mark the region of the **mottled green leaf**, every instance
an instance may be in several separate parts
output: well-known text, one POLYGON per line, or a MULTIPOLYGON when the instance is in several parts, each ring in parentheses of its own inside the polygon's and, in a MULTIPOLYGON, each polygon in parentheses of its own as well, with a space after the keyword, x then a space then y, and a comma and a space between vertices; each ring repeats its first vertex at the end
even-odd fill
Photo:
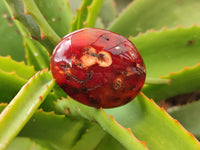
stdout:
POLYGON ((23 42, 22 37, 19 32, 19 31, 16 26, 11 17, 11 16, 8 11, 4 2, 4 0, 1 0, 0 3, 0 23, 1 21, 0 30, 0 46, 1 44, 0 51, 0 55, 2 56, 6 56, 10 55, 14 60, 20 61, 24 61, 25 59, 25 52, 23 46, 23 42))
MULTIPOLYGON (((12 13, 13 18, 21 22, 26 28, 29 31, 30 35, 32 38, 37 40, 47 48, 49 52, 52 52, 52 50, 54 46, 49 39, 45 38, 43 39, 41 36, 40 28, 39 27, 35 20, 34 20, 32 16, 28 15, 25 14, 24 5, 23 0, 3 0, 8 4, 9 8, 9 9, 12 13)), ((22 30, 20 26, 21 25, 17 25, 21 32, 21 30, 22 30)))
POLYGON ((67 1, 65 0, 34 0, 41 12, 47 21, 60 37, 62 37, 65 35, 69 33, 70 27, 70 23, 72 20, 72 16, 73 18, 72 12, 67 1))

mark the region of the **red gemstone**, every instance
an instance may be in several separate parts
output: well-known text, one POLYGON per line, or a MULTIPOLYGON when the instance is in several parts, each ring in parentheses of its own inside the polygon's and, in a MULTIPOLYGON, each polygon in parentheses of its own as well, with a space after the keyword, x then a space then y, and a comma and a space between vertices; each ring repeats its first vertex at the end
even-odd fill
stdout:
POLYGON ((53 52, 51 60, 51 70, 54 77, 56 81, 60 86, 69 96, 78 101, 86 105, 97 107, 110 108, 120 106, 125 104, 132 100, 140 91, 144 83, 146 74, 145 71, 145 67, 142 58, 139 53, 135 46, 126 38, 118 34, 108 31, 102 29, 90 28, 86 28, 71 33, 67 35, 58 43, 53 52))

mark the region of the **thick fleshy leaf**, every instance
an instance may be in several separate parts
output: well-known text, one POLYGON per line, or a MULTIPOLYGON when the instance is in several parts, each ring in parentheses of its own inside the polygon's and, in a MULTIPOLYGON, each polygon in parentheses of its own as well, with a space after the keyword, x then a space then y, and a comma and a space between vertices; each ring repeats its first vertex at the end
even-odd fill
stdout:
POLYGON ((69 99, 64 99, 60 101, 57 102, 57 110, 64 114, 66 114, 66 110, 71 114, 76 117, 81 116, 91 121, 95 121, 107 132, 111 135, 126 148, 129 149, 145 150, 148 149, 145 144, 145 143, 140 141, 134 136, 129 128, 125 128, 116 122, 112 115, 110 116, 109 116, 104 112, 102 108, 98 109, 84 105, 72 99, 68 98, 69 99))
POLYGON ((65 35, 69 33, 70 27, 70 23, 72 20, 72 16, 73 18, 72 12, 67 1, 65 0, 34 0, 36 4, 47 21, 60 37, 62 37, 65 35))
MULTIPOLYGON (((51 112, 47 113, 40 110, 38 111, 37 111, 26 125, 19 134, 20 137, 27 137, 33 139, 38 143, 42 143, 46 145, 49 145, 47 146, 53 148, 56 150, 63 150, 70 149, 77 150, 81 149, 92 150, 96 149, 101 150, 108 150, 112 149, 119 150, 125 150, 125 148, 116 140, 111 136, 107 134, 104 130, 95 123, 90 123, 80 118, 76 118, 71 117, 70 112, 66 112, 67 117, 63 115, 57 115, 51 112)), ((7 105, 2 103, 1 105, 0 103, 0 113, 7 105)), ((20 146, 26 145, 26 143, 20 143, 20 146)))
MULTIPOLYGON (((21 0, 5 0, 9 7, 9 9, 12 13, 12 17, 15 19, 16 19, 22 23, 26 28, 29 31, 30 35, 32 38, 37 40, 47 48, 49 52, 52 52, 52 50, 54 46, 50 41, 51 40, 47 39, 48 38, 42 39, 45 37, 41 37, 41 34, 40 29, 38 25, 35 20, 34 20, 32 16, 28 15, 25 14, 24 5, 23 1, 21 0)), ((18 25, 17 25, 20 30, 21 30, 21 27, 18 25)), ((41 13, 40 16, 41 18, 41 13)), ((49 34, 51 34, 50 32, 49 34)))
POLYGON ((14 72, 6 72, 2 70, 0 70, 0 92, 1 90, 0 95, 0 102, 9 102, 17 93, 20 89, 27 81, 26 79, 22 78, 19 76, 14 72))
POLYGON ((125 127, 129 127, 132 131, 135 136, 140 140, 145 141, 145 142, 147 146, 150 150, 186 150, 192 149, 190 150, 199 150, 200 146, 199 142, 195 139, 193 135, 187 132, 179 123, 179 122, 170 117, 164 110, 164 109, 159 108, 154 102, 143 95, 139 94, 135 100, 134 100, 130 103, 124 106, 112 109, 109 109, 105 110, 108 114, 112 114, 114 117, 119 123, 125 127))
POLYGON ((8 145, 11 141, 20 131, 31 117, 54 86, 54 81, 52 78, 51 74, 47 71, 43 71, 38 73, 33 77, 32 77, 26 85, 24 85, 15 97, 3 111, 1 112, 0 117, 0 148, 3 149, 8 145))
POLYGON ((131 35, 134 36, 138 34, 140 32, 144 32, 149 29, 160 29, 164 26, 169 27, 169 28, 174 27, 178 25, 181 25, 185 27, 190 26, 194 23, 195 23, 199 24, 200 22, 199 17, 200 19, 200 13, 199 9, 200 5, 200 1, 196 0, 169 0, 165 1, 151 0, 136 0, 131 3, 128 8, 124 10, 124 11, 112 24, 109 28, 111 31, 116 32, 123 35, 127 37, 131 35))
POLYGON ((168 110, 169 114, 176 119, 190 132, 199 139, 200 139, 200 116, 199 118, 200 110, 200 101, 197 101, 190 104, 175 107, 168 110))
POLYGON ((84 27, 84 22, 86 21, 88 13, 88 9, 87 8, 92 2, 92 0, 83 0, 81 5, 79 9, 78 9, 75 17, 72 23, 71 24, 71 30, 70 32, 80 29, 84 27))
POLYGON ((160 84, 154 85, 156 84, 151 84, 144 86, 143 91, 145 94, 152 98, 153 98, 157 101, 161 100, 174 96, 181 94, 186 93, 192 92, 200 89, 200 68, 200 64, 199 64, 192 67, 185 68, 182 70, 177 72, 173 72, 168 75, 169 76, 162 77, 166 79, 171 79, 171 83, 169 84, 160 84))
POLYGON ((23 46, 23 42, 22 37, 19 32, 8 11, 4 2, 4 1, 1 0, 0 3, 0 24, 1 22, 0 31, 0 43, 1 47, 0 48, 0 55, 2 56, 6 56, 10 55, 14 60, 21 61, 25 60, 25 52, 23 46))
MULTIPOLYGON (((146 33, 134 38, 130 38, 131 40, 136 46, 140 52, 143 57, 146 66, 147 74, 147 78, 159 78, 162 76, 166 76, 172 72, 176 72, 181 70, 186 67, 192 67, 200 62, 200 53, 199 49, 200 43, 199 36, 200 38, 200 27, 196 26, 185 28, 180 27, 173 29, 164 29, 160 31, 150 31, 146 33)), ((143 88, 144 93, 149 97, 150 97, 157 101, 170 96, 187 92, 191 92, 191 90, 195 90, 199 89, 198 80, 199 77, 198 68, 197 71, 193 70, 192 74, 188 73, 186 77, 184 74, 178 73, 177 77, 175 74, 173 77, 167 76, 168 79, 172 78, 173 80, 170 86, 165 84, 161 85, 149 85, 143 88), (191 82, 189 87, 187 86, 190 81, 194 81, 194 87, 191 82)))
POLYGON ((72 119, 64 116, 65 115, 56 115, 53 113, 47 113, 40 110, 38 110, 26 125, 20 133, 19 136, 23 136, 32 138, 36 139, 40 141, 44 141, 48 142, 51 146, 58 150, 62 150, 69 149, 75 144, 82 132, 86 132, 85 131, 90 125, 86 122, 83 120, 72 119))
POLYGON ((200 61, 200 53, 199 49, 200 43, 200 27, 198 26, 194 26, 187 28, 179 27, 172 29, 164 29, 159 31, 155 31, 153 30, 148 32, 144 34, 142 34, 134 38, 131 37, 130 39, 136 46, 140 52, 144 60, 146 66, 147 72, 147 77, 156 78, 158 77, 167 75, 172 72, 178 71, 184 68, 185 67, 191 67, 199 63, 200 61))
POLYGON ((17 75, 21 77, 21 78, 28 79, 34 75, 36 73, 33 67, 26 66, 24 62, 17 62, 11 59, 11 57, 7 56, 9 57, 4 57, 0 56, 0 69, 6 72, 15 72, 16 74, 17 75))
POLYGON ((33 67, 37 70, 41 70, 47 68, 51 67, 50 66, 50 58, 47 50, 38 42, 34 40, 29 38, 30 37, 24 37, 24 42, 26 53, 27 58, 27 62, 29 66, 35 66, 33 67))

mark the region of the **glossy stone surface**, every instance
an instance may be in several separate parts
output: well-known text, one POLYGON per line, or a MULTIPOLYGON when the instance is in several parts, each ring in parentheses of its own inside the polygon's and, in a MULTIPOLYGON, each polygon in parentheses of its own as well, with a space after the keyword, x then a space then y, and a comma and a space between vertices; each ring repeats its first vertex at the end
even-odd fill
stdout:
POLYGON ((86 28, 71 33, 67 35, 58 43, 53 52, 51 60, 51 70, 54 77, 56 81, 60 86, 69 96, 78 101, 82 103, 90 106, 97 107, 110 108, 120 106, 125 104, 132 100, 140 91, 144 83, 146 75, 145 71, 145 67, 141 56, 136 48, 129 40, 122 36, 118 34, 108 31, 100 29, 92 28, 86 28))

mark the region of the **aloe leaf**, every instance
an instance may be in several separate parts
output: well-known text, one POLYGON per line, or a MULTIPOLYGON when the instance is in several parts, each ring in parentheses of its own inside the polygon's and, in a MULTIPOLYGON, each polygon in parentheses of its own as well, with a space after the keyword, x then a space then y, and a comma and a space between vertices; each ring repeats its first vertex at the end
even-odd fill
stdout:
POLYGON ((39 140, 40 141, 45 141, 49 143, 52 147, 58 150, 62 150, 69 149, 74 145, 83 131, 86 130, 89 125, 83 120, 72 119, 63 115, 57 115, 51 112, 47 113, 40 110, 38 110, 22 130, 19 134, 19 136, 28 137, 39 140), (40 128, 37 127, 39 126, 40 128))
POLYGON ((60 112, 65 114, 67 109, 68 110, 69 110, 72 115, 77 116, 81 116, 91 121, 95 121, 106 131, 110 134, 116 139, 125 147, 128 149, 139 149, 137 150, 147 149, 147 148, 144 142, 141 142, 135 138, 130 129, 127 129, 123 127, 115 121, 112 115, 111 116, 107 116, 103 110, 102 108, 98 109, 83 105, 69 98, 68 99, 60 101, 58 101, 57 106, 57 108, 60 112))
POLYGON ((200 145, 198 141, 196 140, 192 134, 187 132, 179 123, 168 115, 164 110, 164 109, 159 108, 153 101, 154 100, 150 100, 142 94, 140 93, 132 102, 124 106, 112 109, 108 109, 104 111, 107 112, 105 113, 112 114, 119 123, 125 127, 130 127, 133 133, 139 140, 143 140, 146 144, 149 149, 156 150, 187 150, 189 149, 194 150, 198 150, 200 149, 200 145))
POLYGON ((0 29, 0 46, 1 44, 0 51, 0 55, 2 56, 6 56, 10 55, 14 60, 20 61, 24 61, 25 59, 25 55, 23 45, 22 36, 20 35, 18 30, 15 24, 12 19, 10 14, 7 10, 6 6, 3 1, 0 1, 0 20, 1 24, 0 29), (12 43, 13 44, 8 44, 8 43, 12 43), (16 52, 17 50, 17 54, 16 52))
POLYGON ((43 146, 45 145, 41 145, 34 141, 29 138, 19 137, 16 138, 10 143, 6 149, 7 150, 12 150, 16 149, 21 150, 56 150, 48 147, 43 146))
POLYGON ((200 18, 199 6, 200 8, 200 2, 196 0, 189 0, 191 1, 183 0, 179 1, 175 0, 160 1, 156 0, 138 0, 132 2, 127 9, 125 9, 121 15, 113 22, 109 28, 110 31, 116 32, 123 35, 127 37, 131 35, 134 36, 138 34, 140 32, 144 32, 149 29, 160 29, 164 26, 168 27, 169 28, 174 27, 178 25, 181 25, 185 27, 191 26, 194 23, 200 24, 199 16, 200 18))
POLYGON ((94 27, 98 16, 101 9, 102 3, 103 5, 104 0, 93 0, 93 1, 90 6, 87 7, 88 11, 88 15, 85 23, 86 24, 85 27, 94 27))
POLYGON ((41 44, 36 41, 31 39, 28 37, 24 37, 24 42, 26 51, 27 61, 29 66, 35 66, 33 67, 37 70, 41 70, 47 68, 49 68, 50 60, 50 59, 49 55, 47 51, 41 44))
MULTIPOLYGON (((38 25, 35 20, 34 20, 32 16, 28 15, 25 15, 24 11, 24 4, 22 0, 4 0, 8 7, 8 8, 12 15, 12 19, 13 18, 21 22, 27 29, 30 33, 31 38, 32 38, 39 41, 39 42, 47 48, 50 53, 51 53, 54 47, 54 46, 49 39, 45 38, 46 39, 42 39, 40 29, 38 25)), ((18 27, 21 31, 21 27, 18 26, 18 27)))
POLYGON ((39 72, 33 77, 32 77, 26 85, 24 85, 15 97, 3 111, 1 112, 0 117, 0 134, 1 132, 0 139, 0 147, 1 149, 5 149, 6 147, 11 141, 20 131, 27 122, 31 117, 48 94, 50 92, 54 85, 54 80, 52 80, 52 77, 50 73, 46 71, 41 71, 43 72, 39 72))
POLYGON ((24 62, 17 62, 11 59, 11 57, 7 56, 9 57, 4 57, 0 56, 0 69, 6 72, 16 72, 16 74, 22 78, 27 79, 28 79, 34 75, 36 73, 33 67, 26 66, 24 62))
POLYGON ((199 49, 200 43, 199 36, 200 38, 200 27, 198 26, 193 26, 188 28, 178 27, 174 29, 165 29, 158 31, 150 31, 134 38, 130 38, 130 39, 136 46, 140 52, 144 60, 146 67, 147 73, 147 77, 154 78, 158 78, 161 76, 165 76, 172 72, 178 71, 184 68, 185 67, 191 67, 199 63, 200 57, 200 53, 199 49))
POLYGON ((25 9, 25 14, 28 14, 32 16, 35 20, 39 26, 41 31, 41 38, 46 38, 48 37, 55 46, 60 40, 60 38, 56 33, 51 27, 45 19, 41 13, 39 9, 35 3, 34 0, 23 0, 25 9))
POLYGON ((200 77, 199 73, 200 71, 200 64, 198 64, 192 67, 188 67, 176 72, 173 72, 166 76, 164 76, 161 78, 167 79, 171 79, 171 83, 169 84, 164 84, 154 85, 156 84, 145 85, 143 89, 143 92, 150 97, 154 99, 156 100, 154 101, 159 101, 173 96, 181 94, 195 91, 199 89, 200 89, 200 83, 199 85, 200 77))
POLYGON ((67 34, 69 33, 70 27, 70 23, 72 20, 73 14, 72 16, 72 11, 69 6, 68 2, 65 0, 50 0, 52 1, 46 0, 34 0, 34 1, 42 14, 45 18, 49 24, 60 37, 62 37, 67 34))
POLYGON ((199 139, 200 139, 200 121, 199 117, 200 111, 200 101, 196 101, 186 105, 181 106, 173 107, 168 110, 169 114, 176 119, 190 132, 196 137, 199 139))
POLYGON ((0 69, 0 92, 1 90, 0 95, 0 102, 9 102, 17 93, 20 89, 27 81, 27 80, 19 76, 14 72, 6 72, 0 69))
POLYGON ((81 5, 79 9, 78 9, 75 17, 72 23, 71 24, 71 30, 70 32, 80 29, 84 27, 84 23, 87 18, 88 12, 87 8, 92 2, 92 0, 83 0, 81 5))

